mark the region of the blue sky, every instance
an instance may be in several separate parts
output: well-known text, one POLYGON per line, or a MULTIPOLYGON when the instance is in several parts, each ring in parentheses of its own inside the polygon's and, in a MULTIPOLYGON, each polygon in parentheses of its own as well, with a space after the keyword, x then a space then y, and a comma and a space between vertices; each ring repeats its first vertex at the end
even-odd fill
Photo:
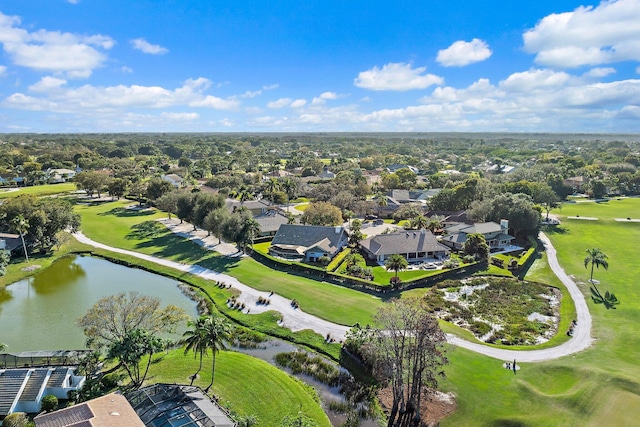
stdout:
POLYGON ((0 0, 0 132, 173 132, 435 131, 640 132, 640 0, 591 2, 562 0, 530 2, 504 1, 477 2, 452 0, 446 2, 354 0, 295 1, 135 0, 0 0))

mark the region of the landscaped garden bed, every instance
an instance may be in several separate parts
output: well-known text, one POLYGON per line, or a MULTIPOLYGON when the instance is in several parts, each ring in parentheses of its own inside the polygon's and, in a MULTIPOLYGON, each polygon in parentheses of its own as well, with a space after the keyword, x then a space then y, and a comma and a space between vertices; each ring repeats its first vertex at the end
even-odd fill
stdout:
POLYGON ((559 318, 559 308, 561 295, 558 289, 543 284, 506 278, 488 277, 477 278, 454 281, 448 280, 429 290, 425 295, 432 307, 434 312, 438 317, 471 331, 480 341, 503 345, 536 345, 547 341, 557 333, 559 318))

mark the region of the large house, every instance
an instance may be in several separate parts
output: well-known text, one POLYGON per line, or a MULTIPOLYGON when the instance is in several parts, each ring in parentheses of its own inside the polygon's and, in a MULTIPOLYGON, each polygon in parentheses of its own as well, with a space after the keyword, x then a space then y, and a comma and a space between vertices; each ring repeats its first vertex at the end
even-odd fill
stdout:
POLYGON ((66 169, 47 169, 48 179, 48 183, 63 183, 68 181, 74 178, 76 174, 75 170, 66 169))
POLYGON ((348 235, 343 226, 315 226, 288 224, 282 224, 278 230, 272 241, 269 249, 269 253, 276 256, 292 259, 304 259, 307 261, 317 261, 320 257, 325 256, 332 258, 348 243, 348 235))
POLYGON ((262 200, 252 200, 240 201, 235 199, 227 198, 225 202, 226 207, 230 212, 234 212, 239 209, 243 208, 249 211, 254 217, 258 215, 263 214, 271 209, 276 209, 276 206, 262 200))
POLYGON ((450 252, 449 248, 439 243, 430 231, 424 229, 417 231, 408 231, 377 235, 363 240, 360 244, 362 248, 369 258, 380 263, 385 262, 391 255, 400 254, 410 262, 414 263, 421 262, 445 259, 449 256, 450 252))
POLYGON ((45 395, 53 395, 60 399, 67 399, 68 391, 77 391, 84 385, 85 377, 74 375, 74 368, 68 367, 45 367, 43 368, 14 368, 0 369, 0 419, 14 412, 36 413, 40 411, 41 401, 45 395))
POLYGON ((461 250, 469 234, 479 233, 483 235, 491 251, 503 249, 509 246, 514 237, 508 234, 508 220, 502 219, 499 224, 492 222, 469 224, 462 223, 453 225, 448 227, 444 230, 446 234, 442 239, 442 243, 456 250, 461 250))
POLYGON ((11 253, 17 249, 22 249, 22 241, 20 235, 16 234, 4 233, 0 233, 0 250, 7 250, 11 253))
POLYGON ((260 230, 259 237, 270 236, 274 236, 277 232, 281 225, 288 224, 289 218, 281 210, 277 209, 270 209, 258 215, 254 216, 254 220, 260 225, 260 230))
POLYGON ((180 188, 184 186, 185 185, 184 181, 182 177, 176 174, 167 174, 165 175, 161 175, 161 179, 168 182, 175 188, 180 188))

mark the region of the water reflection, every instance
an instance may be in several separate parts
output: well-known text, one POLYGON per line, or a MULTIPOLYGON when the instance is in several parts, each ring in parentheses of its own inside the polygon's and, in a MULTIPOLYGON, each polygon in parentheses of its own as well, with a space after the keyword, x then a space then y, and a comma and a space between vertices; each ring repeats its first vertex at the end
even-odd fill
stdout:
POLYGON ((77 258, 69 256, 56 261, 50 268, 46 270, 46 274, 39 273, 32 278, 31 285, 32 289, 40 295, 44 295, 62 291, 66 288, 71 288, 78 285, 80 279, 86 277, 86 272, 81 265, 76 262, 77 258))
MULTIPOLYGON (((93 304, 103 297, 123 292, 134 291, 144 294, 159 297, 162 305, 173 304, 186 310, 189 316, 197 316, 195 304, 180 292, 176 281, 141 270, 129 268, 100 259, 88 257, 63 257, 49 268, 32 277, 9 285, 4 291, 0 291, 0 342, 7 343, 12 352, 35 350, 84 349, 85 338, 82 331, 75 323, 93 304)), ((184 328, 177 332, 182 333, 184 328)))

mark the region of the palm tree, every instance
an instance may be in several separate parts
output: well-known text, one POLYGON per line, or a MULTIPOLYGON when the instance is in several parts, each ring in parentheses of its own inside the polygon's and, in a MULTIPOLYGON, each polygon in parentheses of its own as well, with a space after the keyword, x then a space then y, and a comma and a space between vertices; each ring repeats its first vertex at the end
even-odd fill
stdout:
POLYGON ((407 268, 408 262, 402 255, 394 254, 389 257, 385 263, 386 270, 394 270, 396 279, 398 276, 398 272, 407 268))
POLYGON ((204 391, 207 392, 212 387, 214 380, 216 356, 219 351, 225 349, 225 341, 229 341, 231 332, 229 324, 223 317, 213 315, 205 319, 204 326, 203 340, 207 348, 212 350, 212 371, 211 382, 204 391))
POLYGON ((1 352, 5 351, 8 347, 9 346, 5 344, 0 342, 0 352, 1 352))
POLYGON ((279 190, 280 188, 280 182, 274 177, 270 177, 265 186, 265 190, 271 200, 273 197, 273 193, 279 190))
POLYGON ((587 255, 584 260, 584 265, 586 269, 590 263, 591 265, 591 272, 589 282, 595 286, 593 279, 594 267, 598 269, 601 265, 606 271, 608 268, 608 262, 607 260, 608 256, 602 252, 600 248, 594 248, 590 249, 586 249, 587 255))
POLYGON ((381 210, 387 206, 388 205, 388 201, 386 196, 382 194, 380 194, 376 197, 378 198, 377 202, 378 208, 378 217, 382 216, 381 215, 381 210))
POLYGON ((410 228, 413 229, 426 229, 429 223, 429 220, 422 214, 417 215, 417 216, 410 220, 410 228))
POLYGON ((241 232, 239 235, 238 242, 241 247, 244 248, 249 244, 253 248, 254 239, 259 235, 261 230, 260 225, 253 217, 248 217, 245 221, 242 228, 241 232))
POLYGON ((22 242, 24 252, 27 263, 29 261, 28 256, 27 250, 24 238, 24 235, 28 229, 29 223, 24 217, 24 216, 20 214, 13 218, 11 222, 14 229, 19 232, 22 242))
POLYGON ((287 211, 288 211, 290 200, 295 197, 298 187, 298 183, 294 180, 293 179, 288 177, 289 178, 284 179, 281 184, 287 196, 287 211))
POLYGON ((436 215, 432 215, 434 216, 430 217, 428 222, 427 227, 431 232, 435 234, 435 232, 443 227, 444 216, 436 215))
POLYGON ((208 347, 205 341, 205 335, 206 331, 205 327, 208 317, 206 316, 201 316, 195 321, 189 320, 188 325, 189 329, 183 333, 184 343, 186 344, 184 354, 186 355, 189 351, 193 351, 194 355, 199 355, 199 368, 191 377, 191 381, 190 385, 192 385, 198 374, 201 371, 203 362, 203 356, 207 353, 208 347))

